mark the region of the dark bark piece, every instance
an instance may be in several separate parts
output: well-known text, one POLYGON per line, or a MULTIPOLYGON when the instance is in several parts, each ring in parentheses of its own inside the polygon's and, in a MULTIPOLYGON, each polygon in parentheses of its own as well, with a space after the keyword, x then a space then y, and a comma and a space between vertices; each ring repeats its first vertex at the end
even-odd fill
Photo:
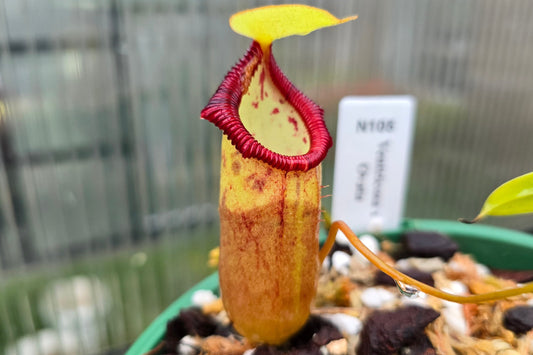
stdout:
POLYGON ((165 343, 165 350, 170 353, 171 352, 176 352, 179 343, 182 338, 187 335, 187 331, 183 321, 179 316, 167 322, 166 332, 164 337, 165 343))
POLYGON ((282 351, 277 349, 274 347, 266 345, 261 345, 257 347, 256 347, 253 353, 255 355, 281 355, 282 353, 282 351))
POLYGON ((320 347, 334 340, 340 339, 343 337, 340 331, 329 321, 319 316, 311 315, 303 328, 294 335, 284 344, 279 347, 264 345, 257 347, 253 355, 275 355, 280 354, 289 355, 296 355, 321 354, 320 347))
POLYGON ((533 281, 533 270, 502 270, 492 269, 491 271, 494 275, 499 277, 502 278, 512 280, 518 283, 524 283, 533 281))
POLYGON ((341 244, 335 241, 329 253, 329 256, 332 256, 334 252, 339 251, 345 252, 346 253, 350 255, 354 255, 353 254, 352 250, 349 245, 343 244, 341 244))
POLYGON ((189 335, 205 337, 215 334, 216 330, 219 325, 217 321, 211 316, 202 313, 201 309, 193 308, 190 308, 180 311, 179 315, 168 322, 164 339, 166 343, 166 347, 167 351, 175 351, 180 341, 184 336, 189 335))
MULTIPOLYGON (((434 280, 431 274, 427 272, 414 268, 410 269, 404 269, 406 270, 399 269, 399 271, 412 278, 428 285, 434 286, 434 280)), ((389 276, 382 271, 378 271, 374 276, 374 280, 377 285, 394 286, 396 285, 394 279, 389 276)))
POLYGON ((313 343, 317 344, 319 346, 325 345, 334 340, 337 340, 343 338, 343 336, 336 326, 335 326, 330 322, 320 317, 321 322, 321 326, 319 330, 315 332, 312 338, 313 343))
POLYGON ((253 355, 321 355, 320 347, 312 343, 308 343, 307 345, 300 348, 284 349, 277 348, 272 346, 264 345, 258 346, 254 351, 253 355))
POLYGON ((311 341, 319 346, 325 345, 331 341, 339 339, 343 337, 340 331, 329 321, 319 316, 311 315, 303 328, 294 335, 288 342, 293 347, 298 347, 306 344, 311 341))
POLYGON ((510 309, 505 312, 503 322, 504 326, 508 329, 512 331, 516 334, 523 334, 527 332, 533 328, 533 306, 518 306, 510 309))
POLYGON ((424 333, 424 335, 416 338, 415 342, 408 346, 401 349, 400 351, 400 355, 438 355, 433 345, 428 337, 424 333))
POLYGON ((222 323, 217 321, 217 325, 213 335, 217 335, 221 336, 228 337, 232 335, 236 337, 242 337, 238 331, 234 328, 233 323, 226 324, 222 324, 222 323))
POLYGON ((458 244, 448 237, 440 233, 435 232, 415 231, 411 232, 406 232, 402 237, 402 243, 406 254, 412 256, 429 258, 430 257, 440 257, 448 261, 458 250, 458 244))
POLYGON ((377 311, 371 314, 366 321, 360 336, 360 342, 356 351, 358 355, 388 355, 396 353, 403 347, 409 346, 415 342, 418 338, 424 336, 424 328, 441 315, 436 311, 432 309, 415 306, 409 306, 390 311, 377 311))

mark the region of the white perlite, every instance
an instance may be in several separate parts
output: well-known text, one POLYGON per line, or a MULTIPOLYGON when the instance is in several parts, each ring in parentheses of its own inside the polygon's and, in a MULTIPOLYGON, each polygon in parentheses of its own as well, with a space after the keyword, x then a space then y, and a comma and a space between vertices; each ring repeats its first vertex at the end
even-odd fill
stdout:
MULTIPOLYGON (((341 231, 338 231, 336 237, 336 242, 341 245, 349 247, 353 254, 353 256, 357 258, 365 263, 369 263, 366 257, 365 257, 360 253, 357 250, 349 241, 341 231)), ((369 249, 375 254, 381 250, 379 241, 373 235, 367 234, 359 236, 359 240, 369 249)))
POLYGON ((192 300, 192 305, 201 307, 205 305, 209 304, 217 300, 218 297, 210 290, 197 290, 197 291, 193 293, 191 300, 192 300))
POLYGON ((337 327, 341 333, 342 333, 346 336, 351 335, 357 335, 362 329, 363 325, 362 321, 358 318, 353 316, 341 313, 337 313, 333 314, 328 314, 321 316, 330 321, 333 325, 337 327))
POLYGON ((396 268, 403 270, 411 269, 414 268, 425 272, 432 273, 438 271, 443 270, 446 264, 444 260, 439 257, 426 258, 408 257, 410 258, 401 259, 396 262, 396 268))
POLYGON ((441 312, 449 328, 453 331, 466 336, 468 330, 467 323, 464 314, 462 305, 456 304, 458 306, 452 307, 448 306, 448 307, 443 308, 442 312, 441 312))
POLYGON ((331 260, 330 256, 326 256, 323 262, 322 263, 321 267, 321 271, 325 273, 330 269, 331 265, 331 260))
POLYGON ((388 303, 396 299, 397 295, 383 288, 377 287, 371 287, 366 289, 362 292, 360 297, 363 304, 370 308, 379 308, 388 303))
MULTIPOLYGON (((463 305, 454 302, 446 301, 442 301, 443 308, 441 313, 450 329, 460 334, 466 335, 468 331, 468 328, 463 309, 463 305)), ((452 281, 448 286, 442 290, 456 295, 465 295, 468 291, 468 287, 463 283, 459 281, 452 281)))
POLYGON ((201 345, 198 339, 193 336, 189 335, 185 335, 181 340, 178 346, 177 352, 180 354, 185 355, 193 355, 198 354, 198 350, 200 349, 201 345))
MULTIPOLYGON (((373 236, 369 234, 366 234, 359 237, 360 241, 371 251, 375 254, 377 254, 380 250, 380 244, 378 240, 373 236)), ((364 256, 352 246, 350 245, 352 250, 354 254, 353 256, 359 260, 366 264, 370 263, 368 259, 364 256)))
POLYGON ((342 251, 337 251, 335 252, 334 252, 331 258, 331 262, 334 269, 343 275, 348 275, 349 271, 351 256, 348 254, 342 251))

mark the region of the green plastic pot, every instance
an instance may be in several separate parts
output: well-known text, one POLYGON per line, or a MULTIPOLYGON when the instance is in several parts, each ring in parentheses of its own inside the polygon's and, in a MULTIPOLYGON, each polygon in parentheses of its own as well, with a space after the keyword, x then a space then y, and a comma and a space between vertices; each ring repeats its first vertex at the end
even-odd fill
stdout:
MULTIPOLYGON (((496 269, 519 270, 533 270, 533 236, 525 233, 497 227, 482 225, 468 225, 457 222, 436 220, 414 220, 405 220, 401 229, 384 233, 387 238, 393 241, 397 241, 403 232, 410 230, 438 231, 451 237, 457 242, 461 251, 473 255, 479 262, 496 269)), ((195 291, 203 289, 218 291, 218 274, 214 273, 199 283, 179 298, 157 317, 152 323, 139 337, 125 355, 139 355, 144 354, 152 349, 160 342, 164 335, 167 322, 178 314, 181 309, 191 306, 191 298, 195 291)), ((320 237, 323 241, 326 233, 320 237)))

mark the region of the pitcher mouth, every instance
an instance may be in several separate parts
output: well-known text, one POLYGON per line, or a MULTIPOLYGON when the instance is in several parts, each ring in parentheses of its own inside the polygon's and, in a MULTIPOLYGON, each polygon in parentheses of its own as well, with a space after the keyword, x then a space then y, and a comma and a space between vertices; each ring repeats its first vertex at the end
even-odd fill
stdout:
MULTIPOLYGON (((271 51, 271 45, 263 49, 259 43, 254 41, 243 57, 228 73, 215 93, 201 113, 201 117, 213 123, 225 134, 244 158, 254 158, 264 162, 275 168, 287 171, 306 171, 315 167, 324 159, 332 145, 332 140, 324 121, 322 109, 294 86, 277 65, 271 51), (255 73, 262 64, 281 97, 280 101, 285 101, 297 114, 305 128, 305 134, 299 138, 306 143, 306 151, 294 155, 290 154, 277 152, 258 141, 254 135, 245 125, 240 115, 240 108, 244 95, 249 91, 255 73), (306 142, 308 136, 309 142, 306 142)), ((290 121, 298 131, 296 121, 290 121)), ((296 132, 288 132, 292 135, 296 135, 296 132)))

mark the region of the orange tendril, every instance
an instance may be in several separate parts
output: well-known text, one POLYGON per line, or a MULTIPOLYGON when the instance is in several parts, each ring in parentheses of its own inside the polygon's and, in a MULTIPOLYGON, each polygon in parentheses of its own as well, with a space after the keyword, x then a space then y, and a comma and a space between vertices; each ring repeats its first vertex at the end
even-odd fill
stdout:
POLYGON ((343 233, 353 246, 375 266, 395 280, 407 285, 417 288, 418 290, 441 299, 461 304, 470 303, 480 303, 494 301, 515 296, 526 293, 533 293, 533 282, 527 283, 521 286, 514 288, 474 295, 457 295, 442 291, 412 278, 402 273, 393 267, 387 264, 371 251, 359 240, 357 236, 348 226, 345 222, 339 221, 335 221, 331 225, 327 239, 320 251, 319 258, 322 263, 333 246, 337 233, 339 230, 343 233))

